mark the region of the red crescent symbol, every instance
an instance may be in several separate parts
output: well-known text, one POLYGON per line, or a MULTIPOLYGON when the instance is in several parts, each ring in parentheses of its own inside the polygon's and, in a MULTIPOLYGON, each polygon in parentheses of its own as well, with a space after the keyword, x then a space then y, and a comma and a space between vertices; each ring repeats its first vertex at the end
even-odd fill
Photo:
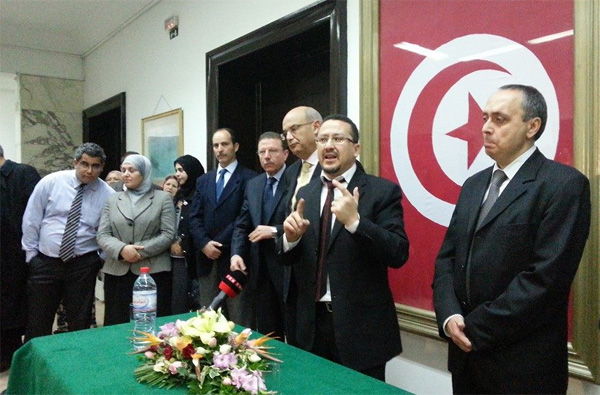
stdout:
POLYGON ((446 175, 435 158, 432 140, 432 124, 440 102, 449 89, 457 83, 459 79, 473 72, 484 70, 496 70, 510 74, 507 70, 492 62, 477 60, 468 62, 467 64, 461 63, 453 65, 458 67, 450 67, 443 70, 439 73, 424 87, 415 103, 409 124, 407 142, 412 167, 424 188, 440 199, 452 203, 456 202, 461 188, 446 175))

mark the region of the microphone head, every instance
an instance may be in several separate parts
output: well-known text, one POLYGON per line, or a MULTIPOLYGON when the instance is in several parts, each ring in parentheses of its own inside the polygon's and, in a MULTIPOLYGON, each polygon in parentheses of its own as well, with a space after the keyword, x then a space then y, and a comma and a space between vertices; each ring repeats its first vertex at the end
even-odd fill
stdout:
POLYGON ((241 271, 238 270, 227 273, 220 283, 219 285, 219 289, 227 294, 229 298, 233 298, 239 294, 242 290, 247 280, 247 275, 241 271))

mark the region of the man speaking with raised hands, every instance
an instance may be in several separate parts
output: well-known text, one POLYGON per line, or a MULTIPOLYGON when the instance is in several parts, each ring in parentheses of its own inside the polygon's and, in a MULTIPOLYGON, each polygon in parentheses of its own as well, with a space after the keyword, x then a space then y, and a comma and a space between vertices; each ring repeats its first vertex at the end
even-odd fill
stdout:
POLYGON ((297 192, 297 206, 284 222, 284 235, 280 240, 279 248, 283 255, 282 264, 294 265, 296 284, 298 288, 296 337, 301 348, 381 380, 385 381, 385 363, 402 351, 399 329, 393 300, 388 281, 388 267, 399 268, 408 260, 409 243, 404 229, 400 187, 392 182, 366 174, 356 158, 360 154, 359 133, 353 121, 343 115, 332 115, 325 118, 316 136, 319 162, 322 168, 321 178, 313 180, 297 192))

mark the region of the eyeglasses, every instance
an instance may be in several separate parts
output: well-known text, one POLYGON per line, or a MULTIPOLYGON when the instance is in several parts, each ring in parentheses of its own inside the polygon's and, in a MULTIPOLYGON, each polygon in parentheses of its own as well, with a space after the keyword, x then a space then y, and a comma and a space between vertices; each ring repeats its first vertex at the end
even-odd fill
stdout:
POLYGON ((78 162, 77 165, 78 166, 83 169, 86 170, 87 170, 91 167, 92 170, 97 172, 103 170, 103 164, 90 164, 84 161, 85 162, 78 162))
POLYGON ((278 154, 282 152, 282 150, 276 149, 270 149, 266 150, 257 151, 258 157, 264 157, 268 154, 270 156, 278 154))
POLYGON ((293 125, 288 129, 282 131, 281 136, 281 137, 284 141, 288 132, 293 134, 302 126, 308 125, 313 123, 315 121, 310 121, 305 123, 299 124, 295 124, 293 125))
POLYGON ((329 141, 332 141, 334 145, 341 145, 346 141, 350 141, 351 143, 355 143, 353 139, 343 136, 331 136, 333 137, 321 136, 323 137, 318 137, 315 141, 319 144, 325 146, 323 145, 327 145, 329 141))

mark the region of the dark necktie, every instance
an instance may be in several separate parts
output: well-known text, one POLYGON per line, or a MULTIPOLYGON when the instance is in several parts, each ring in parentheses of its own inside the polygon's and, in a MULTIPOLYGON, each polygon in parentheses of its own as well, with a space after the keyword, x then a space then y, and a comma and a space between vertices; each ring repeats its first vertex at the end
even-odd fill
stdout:
POLYGON ((221 169, 219 172, 220 176, 216 184, 216 201, 218 202, 223 191, 224 187, 224 177, 227 171, 226 169, 221 169))
POLYGON ((263 193, 263 201, 262 220, 262 224, 266 224, 271 214, 273 207, 274 196, 273 195, 273 186, 277 180, 275 177, 268 177, 265 186, 263 193))
POLYGON ((494 173, 491 180, 490 185, 489 193, 481 208, 477 224, 478 228, 487 215, 498 198, 499 192, 500 187, 504 181, 508 178, 503 171, 498 169, 494 173))
POLYGON ((331 231, 331 204, 333 200, 334 192, 334 187, 331 181, 324 178, 322 179, 327 188, 327 196, 322 210, 320 227, 319 242, 318 259, 317 263, 316 286, 315 301, 319 301, 325 294, 327 288, 326 284, 327 278, 327 272, 325 268, 326 260, 326 255, 329 242, 329 238, 331 231))
POLYGON ((63 235, 59 252, 59 255, 62 260, 66 262, 74 256, 75 245, 81 214, 82 201, 85 184, 79 184, 78 191, 72 203, 67 219, 67 221, 63 235))

